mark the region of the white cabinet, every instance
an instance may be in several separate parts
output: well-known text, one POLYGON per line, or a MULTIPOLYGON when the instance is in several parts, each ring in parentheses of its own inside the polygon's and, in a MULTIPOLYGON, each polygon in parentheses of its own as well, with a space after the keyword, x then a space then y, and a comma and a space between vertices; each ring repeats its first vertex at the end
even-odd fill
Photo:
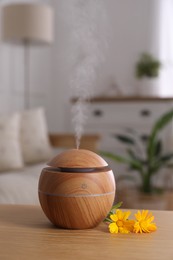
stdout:
MULTIPOLYGON (((92 102, 89 106, 89 113, 88 120, 86 125, 85 132, 89 133, 94 132, 99 132, 102 138, 101 143, 101 149, 105 149, 110 150, 114 149, 121 147, 120 143, 116 141, 116 139, 112 137, 115 134, 122 133, 128 129, 132 129, 138 132, 140 136, 144 136, 149 135, 151 129, 156 120, 163 114, 173 107, 172 101, 168 102, 168 101, 161 100, 156 102, 146 101, 129 101, 124 100, 120 102, 112 101, 108 101, 102 102, 92 102)), ((172 124, 163 131, 162 135, 166 143, 169 145, 173 138, 172 124)))
MULTIPOLYGON (((103 100, 93 99, 89 106, 89 112, 88 119, 87 123, 85 127, 85 133, 98 133, 101 135, 100 150, 109 151, 114 152, 120 154, 124 154, 126 146, 121 143, 113 136, 117 134, 121 134, 132 129, 145 139, 150 133, 152 126, 161 115, 173 108, 173 99, 168 98, 163 99, 153 98, 149 99, 145 98, 138 99, 134 98, 115 99, 103 98, 103 100)), ((166 150, 173 150, 173 130, 171 122, 161 133, 161 138, 163 139, 166 150)), ((114 163, 109 160, 106 160, 111 164, 113 168, 116 168, 115 172, 121 173, 126 167, 119 165, 114 163)))

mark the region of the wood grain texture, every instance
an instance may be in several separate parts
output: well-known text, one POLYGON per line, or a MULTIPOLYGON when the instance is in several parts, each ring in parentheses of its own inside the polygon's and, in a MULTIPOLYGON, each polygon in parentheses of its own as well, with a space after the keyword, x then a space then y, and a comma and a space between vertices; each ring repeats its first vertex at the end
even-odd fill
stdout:
POLYGON ((60 195, 67 196, 90 195, 95 194, 97 195, 105 193, 114 192, 115 190, 115 185, 114 176, 111 170, 105 172, 83 173, 74 173, 53 171, 48 167, 43 169, 41 174, 40 176, 39 185, 39 189, 44 193, 48 193, 54 195, 58 194, 60 195))
MULTIPOLYGON (((144 260, 148 259, 155 260, 173 260, 173 220, 173 211, 153 211, 158 228, 158 230, 150 234, 119 234, 115 235, 108 232, 108 227, 102 223, 94 229, 77 230, 59 229, 53 227, 47 219, 39 206, 34 206, 0 205, 0 259, 5 260, 17 260, 21 259, 28 260, 58 260, 74 260, 78 259, 87 260, 103 260, 107 259, 112 260, 116 259, 127 260, 144 260)), ((132 213, 137 212, 134 209, 132 213)))
POLYGON ((94 227, 100 223, 107 215, 111 208, 113 204, 115 196, 115 184, 113 172, 111 170, 107 172, 83 173, 70 173, 54 171, 49 170, 49 168, 45 168, 47 169, 43 169, 39 182, 39 198, 41 206, 45 214, 53 224, 59 227, 77 229, 82 229, 94 227))
POLYGON ((71 149, 61 153, 56 156, 49 162, 48 163, 49 166, 56 167, 76 168, 87 168, 92 167, 90 168, 97 167, 101 167, 106 166, 108 165, 106 161, 98 155, 95 153, 91 151, 83 149, 71 149))
POLYGON ((98 196, 94 195, 90 197, 81 196, 77 197, 52 196, 43 194, 44 193, 39 193, 39 197, 42 208, 45 214, 48 218, 55 226, 63 228, 76 229, 86 229, 95 227, 104 220, 111 208, 113 204, 114 198, 114 192, 110 194, 106 194, 98 196))
POLYGON ((44 168, 40 176, 39 183, 39 198, 42 209, 51 222, 55 225, 59 227, 75 229, 84 229, 93 227, 97 225, 106 217, 110 210, 114 201, 115 195, 115 182, 113 172, 107 167, 105 172, 103 170, 107 164, 99 155, 88 150, 72 149, 73 150, 68 150, 59 154, 48 163, 51 167, 44 168), (84 168, 94 167, 94 172, 61 172, 59 167, 64 167, 67 169, 72 171, 74 169, 81 170, 84 168))

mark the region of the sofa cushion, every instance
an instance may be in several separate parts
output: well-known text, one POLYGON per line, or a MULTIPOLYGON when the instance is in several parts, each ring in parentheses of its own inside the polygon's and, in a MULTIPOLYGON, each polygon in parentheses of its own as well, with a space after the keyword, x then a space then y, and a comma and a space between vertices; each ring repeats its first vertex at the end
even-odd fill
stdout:
POLYGON ((1 117, 0 118, 0 171, 6 171, 18 169, 23 167, 23 161, 21 152, 20 141, 20 117, 17 113, 12 115, 1 117))
POLYGON ((42 163, 40 164, 35 164, 27 166, 26 166, 20 171, 11 171, 7 173, 1 173, 0 176, 0 204, 39 204, 38 195, 38 183, 40 174, 42 170, 45 166, 46 165, 42 163))
POLYGON ((52 150, 49 142, 47 125, 44 110, 45 109, 39 108, 35 109, 29 110, 23 112, 21 118, 21 145, 24 162, 27 164, 37 163, 45 161, 50 159, 52 155, 52 150))

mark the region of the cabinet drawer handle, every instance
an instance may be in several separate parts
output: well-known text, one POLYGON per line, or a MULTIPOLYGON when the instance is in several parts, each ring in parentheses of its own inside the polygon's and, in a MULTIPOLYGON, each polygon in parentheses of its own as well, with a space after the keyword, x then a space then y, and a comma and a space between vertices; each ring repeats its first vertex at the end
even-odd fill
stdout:
POLYGON ((141 110, 140 115, 144 117, 146 117, 151 115, 151 111, 150 110, 144 109, 145 110, 141 110))
POLYGON ((99 109, 97 109, 93 111, 93 115, 97 117, 99 117, 103 116, 103 111, 99 109))

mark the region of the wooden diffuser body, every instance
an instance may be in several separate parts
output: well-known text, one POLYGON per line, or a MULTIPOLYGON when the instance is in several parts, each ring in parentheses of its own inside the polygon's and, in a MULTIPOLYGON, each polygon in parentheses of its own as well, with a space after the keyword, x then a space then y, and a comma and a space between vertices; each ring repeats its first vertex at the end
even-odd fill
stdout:
POLYGON ((115 182, 113 173, 104 160, 99 156, 91 151, 79 149, 80 150, 74 149, 63 152, 49 162, 49 167, 44 168, 40 176, 39 185, 39 198, 41 206, 45 214, 52 223, 58 227, 73 229, 82 229, 95 227, 107 216, 113 204, 115 195, 115 182))

